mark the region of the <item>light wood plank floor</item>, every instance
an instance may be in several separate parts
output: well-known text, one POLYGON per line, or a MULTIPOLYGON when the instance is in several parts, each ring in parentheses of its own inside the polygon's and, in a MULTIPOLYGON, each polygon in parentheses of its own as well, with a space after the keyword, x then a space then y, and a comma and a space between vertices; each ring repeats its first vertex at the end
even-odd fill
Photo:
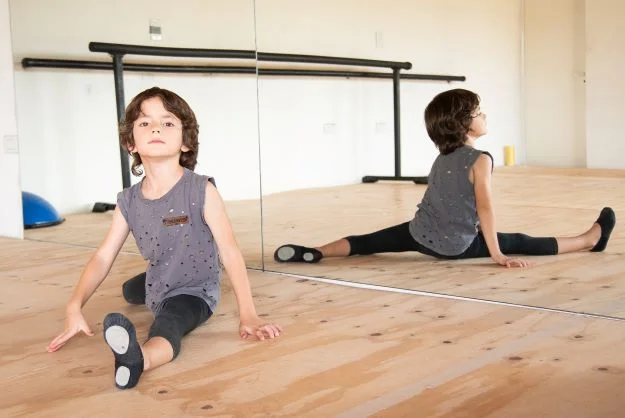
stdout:
POLYGON ((617 225, 605 253, 579 253, 546 257, 528 257, 534 266, 527 269, 506 269, 493 264, 489 258, 460 261, 441 261, 417 253, 385 254, 361 257, 327 259, 317 264, 275 263, 273 253, 279 245, 289 243, 317 246, 344 236, 367 233, 412 219, 425 190, 425 186, 396 182, 383 182, 289 192, 263 197, 263 215, 266 270, 337 279, 409 289, 610 315, 625 316, 625 217, 625 171, 603 170, 546 169, 522 167, 503 167, 495 170, 493 188, 499 230, 503 232, 523 232, 537 236, 560 236, 575 235, 588 229, 596 219, 602 206, 611 206, 617 214, 617 225))
MULTIPOLYGON (((625 274, 625 171, 576 169, 548 169, 524 167, 502 167, 496 169, 493 184, 499 229, 508 232, 523 232, 535 235, 569 235, 582 232, 590 226, 604 205, 614 207, 618 222, 607 250, 601 254, 585 252, 551 257, 529 257, 534 265, 528 269, 504 269, 485 259, 458 261, 441 261, 415 253, 391 254, 324 260, 317 265, 276 263, 272 256, 275 248, 284 243, 297 243, 318 245, 345 235, 366 233, 409 220, 423 195, 426 187, 407 183, 384 182, 286 192, 263 197, 264 265, 267 270, 317 277, 323 277, 416 290, 545 307, 625 317, 625 284, 620 280, 625 274)), ((103 214, 88 213, 68 216, 65 223, 56 227, 25 231, 26 239, 68 243, 93 247, 98 245, 110 223, 111 212, 103 214)), ((249 267, 262 268, 259 201, 226 202, 239 244, 249 267)), ((125 246, 126 251, 137 252, 134 240, 131 236, 125 246)))
POLYGON ((99 416, 340 417, 385 417, 623 417, 625 398, 621 396, 625 382, 625 322, 434 298, 343 287, 254 271, 250 273, 259 312, 287 327, 280 339, 260 344, 238 340, 236 308, 231 288, 225 286, 222 302, 214 317, 184 340, 182 353, 175 362, 145 374, 135 390, 119 391, 113 386, 112 357, 101 336, 101 320, 108 311, 124 312, 136 323, 140 339, 144 337, 152 317, 143 307, 124 305, 119 288, 123 280, 144 264, 140 256, 122 253, 108 278, 84 310, 97 336, 76 338, 57 353, 46 353, 45 346, 63 325, 63 306, 91 250, 62 244, 0 239, 0 279, 4 284, 0 299, 1 320, 0 371, 3 383, 0 398, 0 416, 72 417, 99 416))

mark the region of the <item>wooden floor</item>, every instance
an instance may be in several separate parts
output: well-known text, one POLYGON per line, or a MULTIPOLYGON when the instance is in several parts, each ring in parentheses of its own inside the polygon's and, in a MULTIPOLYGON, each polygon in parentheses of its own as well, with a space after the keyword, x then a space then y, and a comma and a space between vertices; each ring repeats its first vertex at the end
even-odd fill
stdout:
MULTIPOLYGON (((493 264, 490 259, 443 261, 416 253, 384 254, 362 257, 327 259, 318 264, 284 264, 273 261, 273 252, 280 244, 293 243, 319 245, 343 236, 366 233, 410 220, 425 190, 425 186, 396 182, 384 182, 280 193, 263 197, 262 238, 261 234, 260 201, 227 202, 227 208, 248 267, 314 277, 330 278, 420 291, 613 316, 625 317, 625 284, 620 280, 625 274, 625 171, 603 170, 546 169, 522 167, 502 167, 495 170, 493 189, 499 230, 507 232, 523 232, 534 235, 574 235, 585 231, 594 221, 603 206, 612 206, 617 214, 617 224, 607 250, 603 253, 584 252, 548 257, 528 257, 534 265, 528 269, 505 269, 493 264)), ((96 248, 110 224, 111 212, 102 214, 88 213, 67 216, 67 221, 59 226, 25 231, 25 238, 38 241, 57 242, 96 248)), ((129 238, 123 250, 138 253, 133 237, 129 238)))
POLYGON ((326 260, 316 265, 276 264, 271 255, 279 244, 290 242, 317 245, 345 235, 363 233, 411 219, 425 187, 400 183, 381 183, 282 193, 263 197, 264 261, 262 256, 259 202, 228 202, 228 210, 249 267, 265 266, 266 272, 249 270, 258 310, 287 327, 281 339, 261 344, 238 340, 236 306, 231 289, 225 282, 222 302, 213 319, 184 340, 182 355, 173 363, 145 374, 136 390, 120 391, 114 387, 112 355, 101 337, 101 320, 110 311, 124 312, 136 323, 140 339, 146 336, 152 315, 142 307, 124 305, 120 291, 123 280, 145 268, 131 237, 107 279, 84 310, 97 336, 77 338, 57 353, 46 353, 45 346, 63 327, 63 307, 83 267, 109 225, 111 213, 73 215, 58 227, 26 231, 26 240, 0 239, 0 279, 5 285, 0 296, 0 374, 4 382, 0 397, 0 416, 114 416, 325 417, 624 417, 625 357, 625 214, 625 171, 610 171, 497 168, 493 182, 500 230, 519 231, 537 235, 569 235, 588 229, 603 205, 613 206, 619 222, 605 254, 581 253, 552 257, 532 258, 533 268, 507 271, 486 260, 440 261, 410 253, 326 260), (420 291, 421 295, 358 288, 360 283, 420 291), (339 279, 344 286, 317 280, 313 277, 339 279), (268 270, 305 275, 296 277, 268 270), (592 318, 582 313, 605 315, 592 318), (491 304, 488 300, 514 304, 491 304))
POLYGON ((102 416, 347 417, 622 417, 625 406, 625 322, 470 302, 351 288, 255 271, 250 273, 259 312, 283 324, 287 330, 279 340, 264 343, 244 342, 238 339, 236 308, 232 291, 225 285, 223 299, 214 317, 184 340, 182 352, 176 361, 145 374, 136 389, 121 392, 114 387, 112 355, 102 339, 101 319, 110 311, 124 312, 136 323, 140 339, 145 336, 152 316, 142 307, 124 305, 120 293, 121 282, 145 263, 138 254, 122 253, 108 278, 84 310, 97 336, 76 338, 55 354, 46 353, 45 346, 63 327, 63 305, 92 250, 67 244, 0 239, 0 279, 4 284, 0 299, 1 318, 0 368, 3 384, 0 393, 0 416, 67 417, 102 416))
POLYGON ((523 232, 538 236, 568 236, 578 234, 588 229, 596 219, 602 206, 611 206, 617 214, 617 225, 605 253, 579 253, 546 257, 528 257, 534 265, 528 269, 506 269, 493 264, 489 258, 460 261, 442 261, 416 253, 384 254, 362 257, 326 259, 317 264, 275 263, 272 252, 281 244, 292 243, 317 246, 344 236, 367 233, 412 219, 425 190, 425 186, 396 182, 386 182, 287 192, 263 198, 263 227, 265 248, 264 269, 303 275, 330 278, 467 297, 625 317, 625 171, 552 169, 506 167, 494 170, 493 185, 498 229, 503 232, 523 232))

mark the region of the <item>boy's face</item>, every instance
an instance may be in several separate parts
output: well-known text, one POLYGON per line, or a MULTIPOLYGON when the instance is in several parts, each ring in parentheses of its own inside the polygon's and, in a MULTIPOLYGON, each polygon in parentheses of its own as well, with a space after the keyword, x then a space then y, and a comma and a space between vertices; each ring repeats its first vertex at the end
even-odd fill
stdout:
POLYGON ((488 130, 487 129, 486 114, 481 111, 479 106, 472 114, 472 120, 471 124, 469 128, 469 135, 475 138, 477 138, 487 134, 488 130))
POLYGON ((144 100, 141 106, 141 113, 133 125, 133 134, 135 145, 128 150, 131 152, 138 152, 142 158, 146 157, 151 158, 166 157, 177 155, 181 152, 185 152, 189 150, 182 142, 182 123, 176 116, 166 110, 159 96, 144 100))

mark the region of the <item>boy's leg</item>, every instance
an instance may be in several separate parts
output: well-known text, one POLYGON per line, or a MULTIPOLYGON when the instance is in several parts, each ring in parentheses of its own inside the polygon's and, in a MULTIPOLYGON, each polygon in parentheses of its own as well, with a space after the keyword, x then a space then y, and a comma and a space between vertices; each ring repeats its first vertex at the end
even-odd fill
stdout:
MULTIPOLYGON (((520 233, 497 233, 497 237, 500 249, 503 254, 544 255, 553 255, 558 254, 558 241, 553 237, 533 237, 520 233)), ((480 231, 467 250, 458 256, 449 256, 444 258, 453 259, 462 259, 490 257, 490 252, 488 248, 482 232, 480 231)))
POLYGON ((151 327, 146 343, 142 346, 146 370, 162 365, 176 358, 180 351, 182 337, 209 319, 212 313, 205 301, 199 297, 188 295, 178 295, 167 299, 163 302, 163 306, 151 327))
POLYGON ((146 285, 146 274, 147 273, 143 272, 126 281, 122 286, 122 293, 124 298, 128 303, 133 304, 145 304, 146 293, 145 289, 146 285))
POLYGON ((401 224, 387 228, 368 234, 343 238, 316 248, 305 247, 292 244, 284 245, 278 248, 273 255, 275 260, 281 262, 317 262, 324 257, 343 257, 353 255, 368 255, 377 253, 392 252, 417 251, 428 253, 427 250, 416 242, 410 233, 408 224, 410 223, 406 222, 401 224))
MULTIPOLYGON (((533 237, 520 233, 498 233, 497 236, 501 251, 505 254, 536 255, 553 255, 585 250, 589 250, 594 252, 603 251, 606 247, 616 221, 614 211, 606 206, 601 212, 598 218, 587 231, 577 236, 569 237, 533 237)), ((487 246, 482 234, 480 232, 467 251, 456 258, 463 258, 486 257, 490 256, 487 246)))
POLYGON ((589 229, 580 235, 572 237, 557 237, 558 249, 558 253, 566 253, 584 250, 589 250, 592 252, 600 252, 605 250, 611 234, 615 226, 616 220, 614 211, 608 207, 604 207, 599 216, 589 229))
POLYGON ((141 347, 137 342, 135 329, 131 322, 123 315, 118 313, 111 313, 104 319, 104 337, 115 357, 115 378, 116 386, 121 389, 127 389, 135 386, 143 372, 171 361, 178 355, 182 337, 207 320, 212 314, 209 307, 201 298, 187 295, 179 295, 165 300, 162 309, 156 317, 149 334, 149 339, 141 347))
POLYGON ((104 339, 113 352, 115 359, 115 382, 117 387, 121 389, 128 389, 134 387, 138 382, 140 377, 144 370, 144 360, 141 348, 137 341, 135 329, 132 323, 123 315, 119 313, 110 313, 104 318, 103 325, 104 339))
MULTIPOLYGON (((344 249, 347 250, 345 255, 368 255, 380 253, 396 252, 415 251, 428 253, 427 249, 420 245, 412 236, 409 229, 409 221, 404 223, 386 228, 372 233, 346 237, 344 240, 347 244, 344 249)), ((325 246, 320 248, 324 255, 331 254, 333 249, 329 246, 325 246)))
POLYGON ((503 254, 534 255, 539 256, 544 255, 554 255, 559 253, 559 240, 554 237, 534 237, 521 233, 497 233, 500 248, 503 254))

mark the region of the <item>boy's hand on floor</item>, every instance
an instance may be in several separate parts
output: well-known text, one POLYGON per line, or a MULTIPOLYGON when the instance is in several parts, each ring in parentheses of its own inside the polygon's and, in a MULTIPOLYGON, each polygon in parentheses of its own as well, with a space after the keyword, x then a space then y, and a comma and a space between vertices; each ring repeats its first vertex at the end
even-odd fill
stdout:
POLYGON ((279 336, 283 330, 279 324, 269 323, 256 316, 251 318, 241 319, 239 330, 240 337, 247 340, 250 336, 255 337, 259 340, 264 340, 267 338, 273 339, 279 336))
POLYGON ((496 263, 497 263, 508 268, 515 267, 520 267, 522 268, 527 267, 531 264, 525 259, 521 258, 508 257, 502 254, 496 257, 492 257, 496 263))
POLYGON ((68 340, 81 331, 90 336, 94 335, 80 311, 68 311, 66 315, 65 324, 65 330, 60 334, 48 345, 47 350, 49 352, 54 352, 61 348, 68 340))

